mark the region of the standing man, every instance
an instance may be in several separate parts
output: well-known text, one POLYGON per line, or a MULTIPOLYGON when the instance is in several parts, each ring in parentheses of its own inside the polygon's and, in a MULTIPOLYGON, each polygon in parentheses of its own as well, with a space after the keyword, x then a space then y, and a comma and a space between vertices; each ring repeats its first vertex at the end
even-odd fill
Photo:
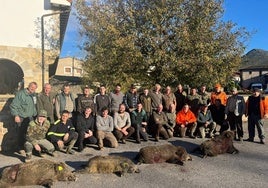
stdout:
POLYGON ((155 84, 154 88, 153 89, 149 94, 152 100, 152 109, 153 111, 157 111, 158 106, 161 104, 163 104, 163 94, 161 92, 161 88, 160 84, 155 84))
POLYGON ((253 95, 249 96, 249 97, 246 103, 246 116, 248 116, 248 127, 249 137, 246 141, 252 142, 254 141, 255 133, 255 125, 256 125, 260 142, 261 144, 265 144, 265 135, 263 126, 264 124, 263 119, 266 118, 264 119, 268 118, 268 99, 265 97, 260 95, 260 91, 257 87, 256 89, 255 87, 253 95))
POLYGON ((216 99, 215 102, 215 104, 209 105, 209 109, 211 112, 212 118, 215 123, 216 121, 216 133, 220 132, 219 133, 221 134, 224 131, 229 129, 229 124, 225 119, 225 106, 221 104, 221 100, 220 99, 216 99))
POLYGON ((126 106, 126 110, 130 113, 135 110, 136 110, 138 101, 139 101, 139 96, 137 92, 136 86, 133 84, 131 84, 130 90, 126 92, 126 93, 124 97, 124 103, 126 106))
POLYGON ((54 111, 55 97, 51 92, 51 85, 49 83, 45 83, 44 87, 42 92, 38 94, 37 99, 37 111, 44 110, 47 112, 47 119, 51 122, 49 123, 54 124, 54 111))
POLYGON ((118 83, 115 88, 113 92, 111 92, 109 96, 111 101, 111 115, 114 116, 114 113, 119 111, 119 105, 123 103, 124 95, 121 91, 121 84, 118 83))
POLYGON ((108 109, 108 113, 110 109, 110 99, 108 95, 106 93, 106 89, 104 85, 101 85, 99 88, 99 93, 94 96, 94 104, 95 102, 96 111, 98 115, 102 115, 102 108, 107 107, 108 109))
POLYGON ((43 151, 52 156, 54 156, 53 151, 54 153, 54 148, 53 144, 46 139, 46 136, 48 131, 50 127, 50 122, 46 119, 47 117, 47 112, 44 110, 40 110, 36 119, 31 121, 29 124, 26 135, 26 141, 24 147, 25 145, 26 157, 25 162, 29 162, 31 160, 32 156, 32 150, 35 149, 42 158, 42 153, 43 151))
POLYGON ((186 102, 190 107, 191 110, 195 115, 197 117, 201 102, 201 97, 197 92, 197 90, 194 86, 192 89, 191 87, 190 93, 186 98, 186 102))
POLYGON ((57 120, 54 125, 51 126, 48 132, 47 136, 49 141, 53 143, 53 144, 57 150, 63 150, 66 145, 67 149, 66 147, 66 153, 68 154, 72 154, 76 153, 72 149, 77 140, 78 136, 78 133, 76 132, 71 120, 69 118, 69 112, 66 110, 65 109, 62 113, 60 120, 57 120))
POLYGON ((210 94, 206 91, 206 87, 207 86, 203 85, 200 87, 200 91, 198 93, 201 99, 201 104, 205 104, 209 105, 210 103, 210 94))
POLYGON ((178 83, 177 90, 174 94, 176 98, 176 112, 179 112, 183 107, 185 103, 187 94, 183 89, 182 85, 180 83, 179 85, 178 83))
POLYGON ((216 84, 215 87, 215 91, 211 93, 211 104, 215 104, 215 100, 218 99, 222 100, 221 101, 221 105, 222 103, 225 107, 226 106, 227 98, 227 96, 225 92, 221 90, 223 90, 223 89, 220 84, 216 84))
POLYGON ((24 145, 26 140, 25 139, 28 126, 30 121, 32 121, 37 114, 36 105, 37 100, 36 98, 36 94, 35 92, 37 88, 37 83, 35 82, 31 82, 26 89, 25 89, 18 91, 15 97, 10 105, 11 114, 14 116, 14 121, 15 121, 18 132, 18 149, 20 153, 24 153, 24 145))
POLYGON ((145 111, 148 119, 150 119, 150 118, 152 114, 152 100, 149 94, 149 90, 148 88, 144 88, 143 93, 139 96, 139 100, 141 103, 143 107, 143 108, 145 111))
POLYGON ((88 107, 91 108, 93 114, 95 114, 95 110, 94 101, 92 95, 90 93, 90 88, 87 86, 85 86, 83 90, 83 94, 78 97, 77 102, 77 112, 79 112, 79 114, 83 114, 83 113, 88 107))
POLYGON ((70 90, 70 85, 68 84, 64 84, 63 87, 63 91, 59 94, 56 96, 55 107, 56 115, 59 120, 63 111, 68 111, 69 113, 69 118, 71 118, 73 117, 73 113, 75 110, 75 99, 73 95, 70 90))
POLYGON ((234 132, 235 138, 236 139, 240 140, 238 141, 243 141, 243 132, 242 119, 242 115, 245 114, 245 109, 246 107, 244 97, 239 95, 238 94, 237 88, 232 88, 232 94, 227 100, 227 104, 225 108, 225 113, 230 126, 230 130, 234 132), (237 132, 237 137, 236 135, 237 132))
POLYGON ((173 104, 174 104, 176 108, 176 98, 173 92, 172 91, 170 86, 167 86, 165 90, 165 93, 163 95, 163 111, 165 112, 169 111, 170 105, 173 104))

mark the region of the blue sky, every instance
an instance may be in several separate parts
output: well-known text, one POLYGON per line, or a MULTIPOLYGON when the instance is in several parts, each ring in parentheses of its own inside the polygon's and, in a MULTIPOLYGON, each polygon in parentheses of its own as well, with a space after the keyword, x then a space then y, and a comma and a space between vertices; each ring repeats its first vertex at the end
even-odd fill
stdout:
MULTIPOLYGON (((268 0, 225 0, 224 6, 225 12, 223 18, 225 21, 230 20, 235 23, 236 23, 238 27, 245 27, 248 31, 253 32, 253 34, 248 42, 246 43, 247 47, 245 53, 253 49, 259 49, 268 50, 268 0)), ((79 26, 78 22, 75 18, 74 14, 72 10, 67 28, 61 53, 60 57, 83 57, 84 55, 83 51, 78 48, 78 44, 82 42, 82 37, 79 36, 78 31, 79 26)))

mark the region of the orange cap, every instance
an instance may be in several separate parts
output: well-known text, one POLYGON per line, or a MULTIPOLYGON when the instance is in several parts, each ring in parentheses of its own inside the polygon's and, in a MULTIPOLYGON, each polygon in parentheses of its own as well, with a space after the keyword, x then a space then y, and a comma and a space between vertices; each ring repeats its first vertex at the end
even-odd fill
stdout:
POLYGON ((216 88, 221 88, 221 85, 220 84, 216 84, 215 87, 216 88))

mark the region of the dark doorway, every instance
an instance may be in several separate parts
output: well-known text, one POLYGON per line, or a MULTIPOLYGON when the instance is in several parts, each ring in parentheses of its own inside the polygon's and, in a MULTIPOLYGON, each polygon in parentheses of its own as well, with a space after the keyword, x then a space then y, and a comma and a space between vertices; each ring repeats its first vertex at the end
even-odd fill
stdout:
POLYGON ((6 59, 1 59, 0 57, 0 94, 13 94, 18 90, 19 86, 23 88, 23 82, 24 74, 20 66, 16 63, 10 60, 6 59))

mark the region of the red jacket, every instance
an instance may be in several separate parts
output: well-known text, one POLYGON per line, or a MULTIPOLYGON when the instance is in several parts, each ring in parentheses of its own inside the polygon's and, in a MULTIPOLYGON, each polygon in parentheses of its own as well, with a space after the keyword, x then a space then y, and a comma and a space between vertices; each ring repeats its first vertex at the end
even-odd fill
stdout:
POLYGON ((189 110, 185 113, 183 109, 179 111, 176 116, 176 123, 180 125, 181 124, 187 125, 186 124, 186 122, 191 123, 193 123, 197 121, 197 120, 194 114, 191 110, 189 110))

